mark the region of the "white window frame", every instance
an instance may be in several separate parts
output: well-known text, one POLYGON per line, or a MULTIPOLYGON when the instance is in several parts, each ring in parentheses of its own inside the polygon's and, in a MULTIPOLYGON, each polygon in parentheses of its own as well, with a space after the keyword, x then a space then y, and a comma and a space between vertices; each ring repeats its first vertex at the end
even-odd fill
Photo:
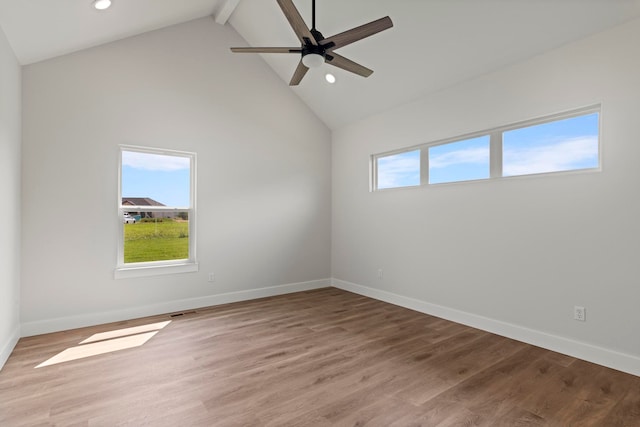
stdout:
POLYGON ((115 272, 115 279, 139 277, 191 272, 195 272, 199 270, 196 254, 196 154, 191 152, 127 145, 120 145, 118 153, 118 180, 117 219, 118 225, 117 260, 115 272), (161 206, 122 206, 122 151, 136 152, 160 155, 184 157, 190 159, 190 206, 171 207, 161 206), (132 263, 124 263, 124 211, 142 211, 149 212, 154 211, 165 212, 169 211, 182 212, 188 212, 189 224, 189 258, 187 259, 132 263))
POLYGON ((450 185, 473 182, 491 181, 497 179, 517 179, 535 176, 597 172, 602 170, 602 141, 601 134, 602 122, 601 103, 585 107, 529 120, 522 121, 503 126, 431 142, 371 155, 370 160, 370 188, 371 192, 435 186, 450 185), (503 176, 503 133, 514 130, 592 114, 598 113, 598 165, 595 167, 507 176, 503 176), (429 147, 464 141, 484 136, 490 136, 490 171, 489 178, 455 181, 439 183, 429 183, 429 147), (416 185, 386 188, 378 188, 378 176, 377 163, 379 158, 416 150, 420 150, 421 163, 420 168, 420 185, 416 185))

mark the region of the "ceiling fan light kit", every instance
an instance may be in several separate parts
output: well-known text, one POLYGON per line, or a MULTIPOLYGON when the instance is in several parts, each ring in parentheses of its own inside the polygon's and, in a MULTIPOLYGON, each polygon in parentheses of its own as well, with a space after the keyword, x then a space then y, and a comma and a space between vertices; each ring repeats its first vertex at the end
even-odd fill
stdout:
POLYGON ((321 66, 325 62, 325 58, 321 55, 316 53, 311 53, 304 55, 302 58, 302 63, 308 68, 317 68, 321 66))
MULTIPOLYGON (((346 31, 330 37, 326 38, 315 28, 315 0, 312 0, 312 27, 308 28, 305 22, 291 0, 276 0, 301 43, 301 47, 235 47, 230 50, 235 53, 293 53, 301 55, 300 61, 289 84, 296 87, 310 68, 316 68, 325 63, 364 77, 370 76, 374 71, 333 52, 337 49, 385 30, 393 27, 393 23, 388 16, 346 31)), ((327 76, 327 81, 331 82, 327 76)))

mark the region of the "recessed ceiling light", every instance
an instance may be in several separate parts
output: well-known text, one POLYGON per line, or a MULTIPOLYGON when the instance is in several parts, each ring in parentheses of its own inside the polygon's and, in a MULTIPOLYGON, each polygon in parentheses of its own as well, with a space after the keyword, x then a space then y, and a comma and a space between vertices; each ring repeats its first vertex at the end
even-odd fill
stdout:
POLYGON ((328 72, 325 76, 325 80, 329 83, 332 84, 336 82, 336 78, 333 74, 329 73, 328 72))
POLYGON ((94 0, 93 5, 95 9, 100 10, 104 10, 110 7, 112 3, 112 1, 110 0, 94 0))

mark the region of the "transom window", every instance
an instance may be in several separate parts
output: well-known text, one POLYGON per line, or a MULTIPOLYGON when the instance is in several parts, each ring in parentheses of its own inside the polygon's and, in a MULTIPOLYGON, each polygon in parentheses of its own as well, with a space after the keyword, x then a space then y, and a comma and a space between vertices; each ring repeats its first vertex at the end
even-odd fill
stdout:
POLYGON ((598 112, 520 128, 504 132, 502 136, 502 167, 504 176, 522 175, 597 168, 599 164, 599 152, 598 131, 599 116, 598 112))
POLYGON ((372 156, 372 190, 490 179, 523 175, 544 174, 583 170, 597 170, 600 166, 600 150, 599 131, 600 105, 506 126, 468 135, 372 156))

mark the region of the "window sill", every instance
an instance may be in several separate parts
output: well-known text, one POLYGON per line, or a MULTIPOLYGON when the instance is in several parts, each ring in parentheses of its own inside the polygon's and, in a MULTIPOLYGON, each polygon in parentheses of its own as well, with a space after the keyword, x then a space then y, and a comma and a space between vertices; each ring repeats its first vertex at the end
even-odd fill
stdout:
POLYGON ((114 279, 120 279, 144 277, 193 272, 199 271, 199 266, 197 262, 187 262, 183 263, 177 264, 153 265, 130 267, 116 268, 114 275, 114 279))

